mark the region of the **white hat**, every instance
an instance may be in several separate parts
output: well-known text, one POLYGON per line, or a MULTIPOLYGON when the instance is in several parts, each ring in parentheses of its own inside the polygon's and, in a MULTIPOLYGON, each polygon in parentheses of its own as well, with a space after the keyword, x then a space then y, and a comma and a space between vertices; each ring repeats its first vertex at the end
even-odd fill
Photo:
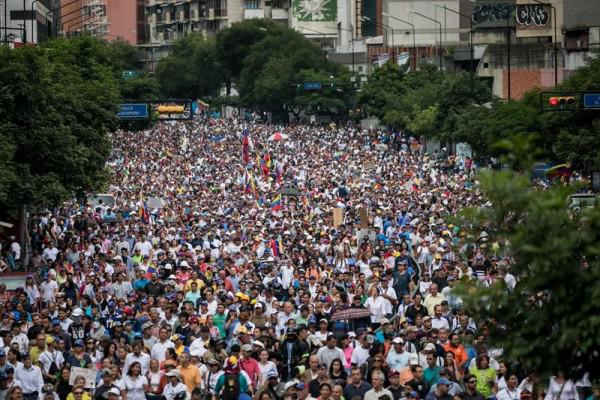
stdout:
POLYGON ((165 374, 169 377, 174 377, 178 378, 178 380, 182 381, 182 376, 180 372, 176 369, 174 369, 165 374))
POLYGON ((72 312, 72 316, 76 317, 80 317, 83 316, 83 310, 82 312, 81 308, 75 308, 72 312))
POLYGON ((397 344, 402 344, 404 343, 403 339, 399 337, 395 337, 392 341, 392 343, 397 344))
POLYGON ((423 350, 426 351, 436 351, 436 347, 435 346, 433 343, 427 343, 424 348, 423 350))
POLYGON ((189 265, 187 261, 183 260, 180 264, 181 267, 189 267, 189 265))

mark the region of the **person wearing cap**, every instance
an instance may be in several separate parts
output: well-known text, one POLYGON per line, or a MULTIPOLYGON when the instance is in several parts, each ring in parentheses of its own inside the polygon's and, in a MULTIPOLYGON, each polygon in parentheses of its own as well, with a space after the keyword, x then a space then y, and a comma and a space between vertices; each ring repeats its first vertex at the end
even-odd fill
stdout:
MULTIPOLYGON (((110 368, 105 368, 101 370, 101 376, 102 384, 96 387, 94 394, 94 400, 101 400, 107 398, 106 393, 115 386, 115 376, 110 368)), ((117 388, 117 396, 120 396, 120 392, 117 388)))
POLYGON ((93 363, 90 356, 85 353, 85 345, 83 339, 79 339, 74 341, 71 354, 67 358, 64 363, 69 366, 76 366, 76 367, 93 369, 94 367, 93 363))
POLYGON ((39 355, 38 364, 41 368, 43 376, 45 382, 50 383, 55 383, 58 374, 65 361, 62 352, 55 350, 55 339, 51 336, 45 336, 46 349, 39 355))
POLYGON ((208 371, 203 374, 203 385, 207 393, 211 396, 215 395, 215 387, 217 382, 220 377, 225 372, 220 368, 221 364, 217 359, 211 358, 206 361, 208 371))
POLYGON ((43 375, 40 368, 37 366, 32 364, 31 358, 28 352, 22 354, 22 360, 23 364, 18 366, 15 370, 15 379, 20 382, 23 393, 23 400, 37 400, 39 395, 40 394, 44 384, 43 375))
POLYGON ((120 400, 121 396, 120 395, 120 390, 116 387, 113 386, 107 390, 102 392, 102 397, 95 397, 95 400, 99 400, 103 399, 108 400, 120 400))
POLYGON ((246 372, 250 380, 253 387, 257 387, 260 379, 261 374, 260 367, 256 359, 252 356, 253 348, 252 344, 243 344, 241 347, 241 357, 239 361, 240 367, 242 371, 246 372))
POLYGON ((405 368, 409 364, 410 354, 404 350, 404 340, 400 337, 395 337, 392 341, 392 348, 388 352, 386 358, 386 362, 389 368, 398 372, 405 368))
POLYGON ((176 399, 179 395, 183 394, 185 399, 190 400, 191 395, 186 386, 182 381, 182 375, 177 369, 173 369, 165 374, 169 382, 165 386, 162 395, 166 400, 172 400, 176 399))
MULTIPOLYGON (((441 380, 445 380, 449 382, 448 387, 448 393, 451 397, 457 394, 463 393, 463 390, 459 384, 451 379, 451 373, 449 369, 445 368, 440 371, 440 380, 435 384, 431 386, 430 390, 430 394, 435 392, 441 380)), ((511 400, 510 398, 506 400, 511 400)))
POLYGON ((452 382, 445 378, 440 378, 437 382, 435 389, 428 393, 424 400, 452 400, 453 397, 449 394, 449 388, 452 382))
POLYGON ((317 376, 313 379, 308 382, 308 387, 310 395, 315 398, 319 397, 321 383, 322 384, 326 382, 330 382, 330 380, 327 366, 323 363, 318 363, 317 376))
POLYGON ((398 400, 405 397, 405 390, 404 386, 400 382, 400 372, 396 371, 392 369, 389 373, 388 377, 390 385, 387 388, 391 393, 393 397, 391 398, 394 400, 398 400))
POLYGON ((215 386, 215 395, 213 395, 213 400, 222 399, 234 399, 242 393, 250 393, 251 387, 248 379, 241 373, 238 358, 234 356, 231 356, 226 359, 223 369, 224 373, 219 377, 215 386))

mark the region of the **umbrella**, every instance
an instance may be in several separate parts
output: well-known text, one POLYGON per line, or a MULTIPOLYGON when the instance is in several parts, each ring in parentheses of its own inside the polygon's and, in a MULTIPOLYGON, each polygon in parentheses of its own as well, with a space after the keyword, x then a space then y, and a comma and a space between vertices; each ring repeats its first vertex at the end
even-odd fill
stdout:
POLYGON ((280 194, 283 196, 301 196, 304 194, 296 188, 292 187, 285 187, 287 188, 283 188, 279 193, 280 194))
POLYGON ((567 164, 561 164, 555 166, 551 168, 546 171, 546 176, 551 179, 558 177, 568 177, 572 175, 571 165, 567 164))
POLYGON ((331 319, 332 321, 345 320, 351 320, 363 318, 371 316, 371 312, 367 309, 359 308, 350 308, 345 310, 339 311, 332 315, 331 319))
POLYGON ((288 135, 282 134, 279 132, 277 132, 270 136, 268 140, 271 141, 281 141, 288 138, 288 135))

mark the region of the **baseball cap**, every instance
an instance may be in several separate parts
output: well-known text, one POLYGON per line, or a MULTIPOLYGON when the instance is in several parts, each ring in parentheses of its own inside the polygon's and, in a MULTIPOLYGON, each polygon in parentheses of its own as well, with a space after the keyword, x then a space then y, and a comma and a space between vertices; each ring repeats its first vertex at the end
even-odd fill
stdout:
POLYGON ((79 347, 84 347, 84 341, 80 339, 79 339, 74 342, 74 346, 79 347))
POLYGON ((268 371, 266 376, 267 376, 268 379, 273 378, 278 378, 278 374, 277 370, 272 369, 268 371))
POLYGON ((242 351, 250 352, 254 349, 253 348, 251 344, 244 344, 241 348, 242 351))
POLYGON ((451 382, 445 378, 440 378, 437 382, 438 385, 451 385, 451 382))
POLYGON ((6 355, 5 351, 2 349, 0 349, 0 357, 5 357, 6 355))
POLYGON ((399 337, 395 337, 392 341, 392 343, 397 344, 402 344, 404 343, 403 339, 399 337))
POLYGON ((434 344, 432 343, 427 343, 424 348, 424 351, 436 351, 436 348, 434 344))
POLYGON ((53 325, 51 326, 56 326, 61 324, 59 319, 53 319, 51 323, 53 325))
POLYGON ((389 324, 389 319, 384 317, 380 319, 380 325, 389 324))

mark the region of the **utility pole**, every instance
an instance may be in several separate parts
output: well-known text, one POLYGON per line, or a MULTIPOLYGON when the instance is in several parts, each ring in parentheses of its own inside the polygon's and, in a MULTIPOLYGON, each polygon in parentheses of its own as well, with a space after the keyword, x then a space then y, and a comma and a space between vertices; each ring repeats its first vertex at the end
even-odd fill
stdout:
POLYGON ((417 63, 418 63, 417 59, 416 48, 416 38, 415 25, 412 23, 401 19, 390 15, 387 13, 382 13, 382 15, 387 17, 391 19, 399 21, 411 26, 412 27, 413 45, 413 67, 415 71, 416 71, 418 67, 417 63))
POLYGON ((438 24, 439 26, 440 47, 439 48, 439 67, 440 71, 443 71, 442 60, 443 47, 442 32, 442 26, 441 22, 433 18, 427 16, 416 11, 411 9, 409 12, 420 16, 424 18, 434 22, 438 24))

